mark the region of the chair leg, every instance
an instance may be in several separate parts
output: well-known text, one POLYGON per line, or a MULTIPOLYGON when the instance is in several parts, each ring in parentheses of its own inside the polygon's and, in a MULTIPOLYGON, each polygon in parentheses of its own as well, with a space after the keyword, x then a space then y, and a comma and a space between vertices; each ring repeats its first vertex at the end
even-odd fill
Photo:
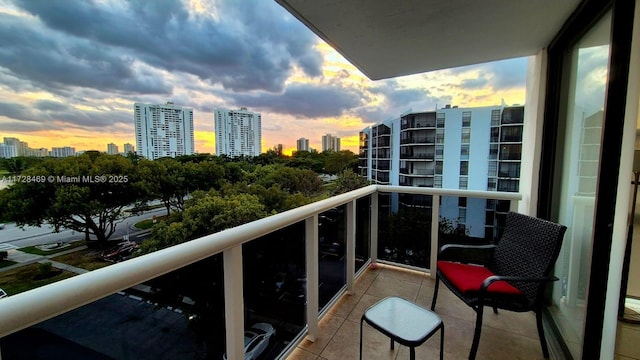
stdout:
POLYGON ((363 337, 363 321, 361 318, 360 325, 360 336, 359 353, 359 360, 363 360, 362 359, 363 342, 362 344, 363 337))
POLYGON ((541 310, 537 310, 535 311, 536 315, 536 320, 538 331, 540 341, 544 358, 547 359, 549 358, 549 352, 544 332, 542 318, 542 312, 541 310))
POLYGON ((438 275, 436 273, 436 279, 433 296, 431 307, 431 310, 434 311, 437 299, 438 292, 440 279, 438 275))
POLYGON ((476 323, 473 340, 469 356, 469 360, 475 360, 477 352, 479 345, 479 343, 481 332, 483 317, 483 306, 478 306, 476 310, 476 323))

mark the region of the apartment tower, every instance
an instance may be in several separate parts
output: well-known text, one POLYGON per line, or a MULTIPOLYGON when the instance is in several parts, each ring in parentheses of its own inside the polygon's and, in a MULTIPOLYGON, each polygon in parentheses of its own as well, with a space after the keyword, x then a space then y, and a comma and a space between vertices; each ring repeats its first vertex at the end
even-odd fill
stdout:
POLYGON ((134 105, 134 116, 136 143, 137 155, 139 155, 152 160, 164 157, 172 157, 193 154, 194 148, 193 110, 189 108, 184 108, 176 106, 171 101, 165 104, 159 105, 136 103, 134 105))
POLYGON ((241 156, 258 156, 261 152, 261 114, 248 111, 246 107, 242 107, 238 110, 220 109, 214 110, 214 120, 216 147, 216 155, 241 156))
MULTIPOLYGON (((396 119, 385 121, 366 128, 360 132, 359 173, 374 183, 388 185, 495 191, 519 192, 519 186, 524 106, 505 107, 501 106, 467 108, 447 107, 435 111, 409 112, 396 119)), ((473 237, 494 238, 497 221, 496 217, 504 216, 509 209, 508 204, 499 201, 469 198, 442 197, 441 216, 456 220, 458 226, 464 227, 473 237)), ((419 202, 414 195, 404 195, 396 199, 397 205, 390 204, 392 209, 419 202)), ((432 205, 422 203, 428 207, 432 205)))
POLYGON ((337 152, 341 150, 340 145, 340 138, 336 136, 334 136, 330 134, 325 134, 327 135, 322 136, 322 151, 335 151, 337 152))

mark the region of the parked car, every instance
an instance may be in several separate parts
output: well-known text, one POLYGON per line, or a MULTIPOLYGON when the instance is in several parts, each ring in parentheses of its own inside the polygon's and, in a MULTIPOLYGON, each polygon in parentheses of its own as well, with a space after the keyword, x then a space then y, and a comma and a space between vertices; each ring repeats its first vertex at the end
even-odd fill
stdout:
POLYGON ((109 261, 116 262, 128 259, 132 254, 136 250, 140 247, 136 242, 130 241, 124 241, 119 243, 113 248, 104 252, 102 256, 103 259, 109 261))
MULTIPOLYGON (((265 323, 257 323, 250 327, 249 329, 245 330, 244 341, 245 360, 255 360, 267 349, 270 343, 275 336, 275 329, 271 324, 265 323)), ((227 360, 226 354, 224 354, 222 359, 227 360)))

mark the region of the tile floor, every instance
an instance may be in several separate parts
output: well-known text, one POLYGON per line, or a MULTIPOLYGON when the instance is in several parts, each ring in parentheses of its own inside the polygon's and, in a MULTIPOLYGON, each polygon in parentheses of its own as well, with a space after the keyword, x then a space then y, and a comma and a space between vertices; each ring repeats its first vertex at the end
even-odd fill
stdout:
MULTIPOLYGON (((358 359, 359 335, 359 320, 366 308, 383 298, 389 296, 398 296, 414 302, 426 308, 430 307, 433 293, 434 281, 426 274, 405 270, 389 266, 379 265, 374 269, 370 269, 357 280, 354 294, 345 294, 321 321, 319 325, 319 338, 314 343, 304 339, 287 359, 290 360, 335 360, 358 359)), ((542 352, 540 347, 533 313, 517 313, 502 311, 497 315, 490 311, 486 311, 477 360, 488 360, 543 359, 542 352)), ((467 359, 473 335, 475 313, 441 285, 436 311, 441 317, 445 325, 445 359, 467 359)), ((395 350, 390 350, 389 339, 372 328, 365 324, 363 332, 364 344, 363 359, 409 359, 409 352, 407 347, 396 344, 395 350)), ((435 335, 416 350, 416 358, 421 359, 437 359, 439 355, 439 333, 435 335)))

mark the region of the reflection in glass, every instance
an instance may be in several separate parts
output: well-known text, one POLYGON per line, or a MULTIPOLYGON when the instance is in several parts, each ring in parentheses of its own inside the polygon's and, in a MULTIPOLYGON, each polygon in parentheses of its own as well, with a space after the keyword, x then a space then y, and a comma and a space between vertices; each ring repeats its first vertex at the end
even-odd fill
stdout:
POLYGON ((562 146, 561 194, 559 198, 558 221, 568 226, 562 250, 555 268, 555 275, 561 280, 554 283, 552 315, 574 358, 580 358, 583 338, 583 328, 585 316, 585 305, 589 276, 594 210, 601 141, 603 114, 609 58, 609 37, 611 25, 611 15, 607 14, 567 53, 570 60, 565 71, 569 73, 570 79, 565 89, 567 102, 565 111, 566 123, 564 130, 564 138, 559 139, 562 146))

